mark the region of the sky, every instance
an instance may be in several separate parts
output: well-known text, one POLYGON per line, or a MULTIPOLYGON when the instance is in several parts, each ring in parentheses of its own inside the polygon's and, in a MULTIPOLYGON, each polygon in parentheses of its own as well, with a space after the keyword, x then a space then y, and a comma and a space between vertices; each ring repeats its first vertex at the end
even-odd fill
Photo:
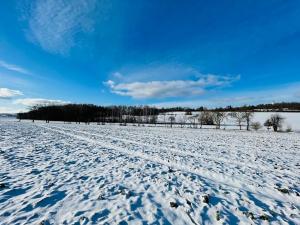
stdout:
POLYGON ((213 0, 209 1, 193 0, 58 0, 11 0, 0 2, 0 113, 13 113, 27 110, 37 104, 45 104, 88 103, 100 105, 151 105, 159 107, 181 106, 186 107, 201 107, 233 106, 286 101, 300 101, 300 0, 270 0, 266 1, 256 0, 213 0))

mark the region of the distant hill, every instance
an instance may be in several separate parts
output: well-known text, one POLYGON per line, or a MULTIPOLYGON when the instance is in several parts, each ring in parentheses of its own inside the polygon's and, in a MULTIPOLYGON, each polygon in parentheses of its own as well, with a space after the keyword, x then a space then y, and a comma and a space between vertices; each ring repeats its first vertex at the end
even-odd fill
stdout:
POLYGON ((243 111, 248 110, 252 111, 269 112, 292 112, 296 111, 300 112, 300 103, 296 102, 282 102, 280 103, 261 104, 255 105, 248 105, 237 107, 233 107, 229 106, 221 108, 217 108, 213 110, 220 111, 243 111))
POLYGON ((246 111, 267 112, 300 112, 300 103, 298 102, 283 102, 279 103, 275 103, 263 104, 253 105, 233 106, 229 105, 225 107, 209 108, 204 107, 190 108, 186 107, 182 107, 164 108, 160 109, 160 113, 165 112, 177 112, 186 111, 184 112, 201 111, 209 110, 212 111, 228 111, 226 112, 235 111, 246 111))

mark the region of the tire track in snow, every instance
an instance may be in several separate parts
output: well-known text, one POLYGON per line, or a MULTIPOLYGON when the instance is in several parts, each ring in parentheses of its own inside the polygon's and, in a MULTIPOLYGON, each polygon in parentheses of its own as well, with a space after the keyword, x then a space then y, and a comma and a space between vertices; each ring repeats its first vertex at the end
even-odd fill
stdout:
POLYGON ((129 150, 125 150, 119 146, 115 146, 109 143, 101 142, 82 136, 69 133, 59 130, 41 125, 36 124, 36 126, 55 132, 94 144, 96 144, 102 147, 114 150, 127 155, 133 158, 139 158, 144 160, 149 161, 172 168, 185 172, 191 173, 203 178, 211 182, 211 183, 220 184, 242 191, 249 192, 253 194, 274 200, 274 199, 281 202, 292 202, 292 196, 284 196, 284 198, 279 198, 278 192, 274 190, 264 186, 264 192, 257 191, 257 187, 251 188, 251 184, 247 184, 243 181, 241 181, 223 174, 220 174, 203 169, 195 169, 185 166, 179 165, 173 162, 168 162, 159 158, 155 158, 144 153, 138 152, 134 152, 129 150))
MULTIPOLYGON (((215 160, 215 157, 208 156, 195 153, 188 151, 184 151, 174 148, 172 148, 164 147, 152 144, 149 144, 128 139, 121 138, 117 137, 111 137, 99 134, 93 134, 89 132, 85 131, 72 130, 69 128, 64 128, 56 126, 50 125, 50 127, 74 133, 85 134, 92 136, 103 138, 105 139, 116 140, 126 143, 131 144, 141 145, 150 148, 160 149, 166 152, 166 153, 171 152, 175 153, 180 156, 186 156, 193 157, 199 159, 204 159, 202 158, 215 162, 213 163, 218 163, 220 162, 226 165, 231 163, 228 159, 218 156, 218 160, 215 160)), ((254 166, 247 163, 235 161, 234 163, 235 165, 252 169, 256 171, 264 172, 265 173, 269 173, 273 171, 273 170, 264 166, 260 165, 258 165, 254 166)), ((284 175, 288 174, 292 176, 296 176, 296 174, 290 171, 280 172, 282 171, 277 171, 277 173, 284 175)), ((154 152, 156 151, 151 151, 154 152)))

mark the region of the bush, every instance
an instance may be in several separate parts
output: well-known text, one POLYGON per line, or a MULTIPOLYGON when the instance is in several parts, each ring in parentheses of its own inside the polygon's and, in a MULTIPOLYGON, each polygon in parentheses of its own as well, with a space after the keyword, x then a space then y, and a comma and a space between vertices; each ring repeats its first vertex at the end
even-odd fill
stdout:
POLYGON ((260 129, 261 129, 262 126, 261 126, 260 122, 254 122, 251 124, 251 128, 255 130, 256 131, 260 129))
POLYGON ((292 132, 293 131, 291 127, 289 125, 286 130, 286 132, 292 132))

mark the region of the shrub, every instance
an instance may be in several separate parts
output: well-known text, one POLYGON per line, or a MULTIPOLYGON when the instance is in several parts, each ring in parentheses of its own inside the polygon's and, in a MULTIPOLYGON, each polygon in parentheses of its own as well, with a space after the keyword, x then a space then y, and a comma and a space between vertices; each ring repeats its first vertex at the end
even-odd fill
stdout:
POLYGON ((251 128, 255 130, 256 131, 260 129, 261 129, 262 126, 261 126, 260 122, 254 122, 251 124, 251 128))
POLYGON ((292 132, 293 131, 291 127, 289 125, 286 129, 286 132, 292 132))

